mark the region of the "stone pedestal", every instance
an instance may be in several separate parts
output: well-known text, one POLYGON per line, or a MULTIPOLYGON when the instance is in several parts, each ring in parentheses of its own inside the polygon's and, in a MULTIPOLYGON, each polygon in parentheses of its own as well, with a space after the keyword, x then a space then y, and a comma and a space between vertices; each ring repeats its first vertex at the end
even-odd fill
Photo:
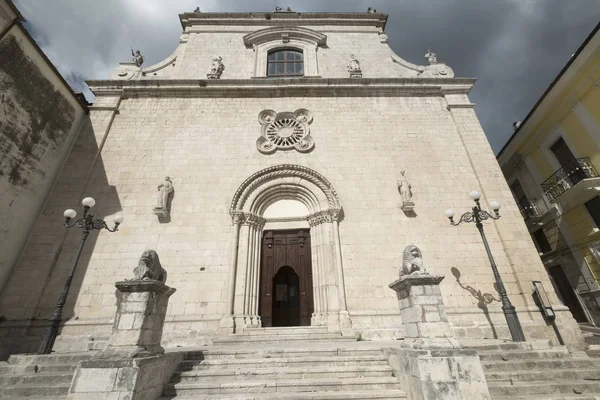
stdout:
POLYGON ((72 380, 67 400, 141 400, 156 399, 162 396, 163 386, 170 381, 171 377, 184 357, 185 352, 178 352, 143 358, 127 358, 106 360, 102 359, 94 359, 80 362, 72 380))
POLYGON ((411 212, 414 210, 415 204, 414 202, 410 201, 405 201, 400 207, 402 211, 406 213, 411 212))
POLYGON ((410 275, 405 275, 390 285, 390 288, 396 291, 399 302, 400 309, 405 338, 448 338, 452 337, 451 331, 443 302, 442 295, 439 286, 440 282, 444 279, 444 275, 415 274, 410 275))
POLYGON ((170 216, 170 214, 167 208, 165 207, 155 207, 153 210, 155 214, 159 219, 160 220, 165 220, 169 218, 170 216))
POLYGON ((426 339, 422 340, 407 341, 401 348, 388 348, 384 350, 394 374, 400 381, 403 389, 411 400, 427 400, 431 399, 460 400, 472 399, 487 400, 491 399, 484 372, 478 355, 475 350, 463 349, 454 339, 426 339))
POLYGON ((360 70, 356 70, 358 71, 349 71, 349 77, 352 78, 362 78, 362 71, 360 70))
POLYGON ((152 356, 164 353, 164 349, 160 345, 169 297, 177 290, 155 280, 117 281, 117 309, 111 337, 105 350, 100 354, 98 358, 116 358, 123 357, 127 358, 152 356))

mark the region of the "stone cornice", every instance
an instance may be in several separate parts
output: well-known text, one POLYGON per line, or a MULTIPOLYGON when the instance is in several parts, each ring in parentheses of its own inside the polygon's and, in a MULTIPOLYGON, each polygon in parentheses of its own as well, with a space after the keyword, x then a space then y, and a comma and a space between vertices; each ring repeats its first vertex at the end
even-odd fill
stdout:
POLYGON ((183 95, 197 97, 246 97, 345 96, 440 96, 448 94, 468 94, 476 79, 468 78, 364 78, 360 79, 340 78, 332 79, 314 78, 280 79, 266 78, 264 79, 200 80, 186 79, 170 80, 144 79, 123 81, 111 80, 91 80, 87 82, 92 92, 97 96, 109 95, 136 96, 154 96, 175 97, 183 95))
POLYGON ((181 25, 184 30, 189 27, 201 25, 244 26, 279 26, 283 25, 294 26, 300 25, 305 26, 373 26, 384 30, 388 19, 388 15, 380 13, 313 13, 279 12, 225 13, 200 13, 189 12, 179 15, 181 25))

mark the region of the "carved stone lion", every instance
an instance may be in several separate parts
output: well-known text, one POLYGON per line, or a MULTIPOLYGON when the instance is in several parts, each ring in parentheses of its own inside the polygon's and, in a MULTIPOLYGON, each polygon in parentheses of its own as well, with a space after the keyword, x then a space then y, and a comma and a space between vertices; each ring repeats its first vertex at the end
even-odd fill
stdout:
POLYGON ((138 265, 134 270, 135 280, 154 280, 159 281, 164 284, 166 281, 167 276, 167 272, 161 266, 157 252, 153 250, 147 250, 142 253, 138 265))
POLYGON ((426 273, 423 267, 422 253, 418 247, 414 245, 409 245, 404 249, 402 263, 402 267, 400 271, 400 276, 415 274, 422 274, 426 273))

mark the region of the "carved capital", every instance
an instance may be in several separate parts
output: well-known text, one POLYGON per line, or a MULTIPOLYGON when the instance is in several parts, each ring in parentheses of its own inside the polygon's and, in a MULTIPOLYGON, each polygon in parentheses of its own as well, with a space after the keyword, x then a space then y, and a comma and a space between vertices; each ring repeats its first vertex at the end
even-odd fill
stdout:
POLYGON ((257 229, 262 229, 266 223, 266 219, 262 217, 252 213, 246 213, 244 214, 245 218, 244 223, 245 224, 257 229))
POLYGON ((244 220, 244 214, 240 211, 233 211, 230 213, 232 218, 232 222, 237 225, 242 224, 244 220))
POLYGON ((332 215, 329 210, 324 210, 326 211, 320 211, 310 215, 308 217, 309 226, 311 227, 319 225, 325 223, 332 223, 333 221, 332 215))

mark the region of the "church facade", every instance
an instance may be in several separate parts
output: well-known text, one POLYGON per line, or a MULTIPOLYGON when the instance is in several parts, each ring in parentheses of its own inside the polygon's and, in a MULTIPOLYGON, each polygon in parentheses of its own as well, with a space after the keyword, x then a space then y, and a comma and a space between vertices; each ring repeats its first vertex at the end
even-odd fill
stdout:
POLYGON ((490 247, 527 339, 558 340, 532 297, 532 281, 542 281, 556 316, 556 324, 566 345, 582 346, 580 331, 568 308, 560 305, 467 95, 476 80, 458 77, 429 50, 423 66, 410 63, 391 51, 385 31, 387 15, 376 13, 301 13, 281 11, 269 13, 181 13, 182 34, 173 54, 159 64, 144 66, 142 53, 116 68, 109 79, 87 82, 96 97, 85 125, 0 299, 2 343, 24 343, 13 351, 27 350, 28 338, 39 336, 53 310, 78 247, 81 231, 62 228, 62 210, 77 207, 83 197, 93 196, 95 217, 110 221, 115 214, 126 217, 118 232, 93 232, 87 241, 66 303, 61 337, 79 340, 110 335, 115 308, 115 282, 130 278, 144 250, 155 249, 168 276, 167 284, 177 290, 170 299, 163 338, 164 347, 203 345, 222 335, 242 332, 247 327, 318 326, 367 340, 400 339, 404 334, 396 292, 389 287, 403 269, 403 250, 412 244, 420 249, 423 271, 446 276, 440 286, 453 335, 459 338, 510 338, 486 251, 474 224, 449 225, 444 209, 471 210, 469 191, 479 189, 484 209, 495 199, 502 204, 500 220, 483 222, 490 247))

